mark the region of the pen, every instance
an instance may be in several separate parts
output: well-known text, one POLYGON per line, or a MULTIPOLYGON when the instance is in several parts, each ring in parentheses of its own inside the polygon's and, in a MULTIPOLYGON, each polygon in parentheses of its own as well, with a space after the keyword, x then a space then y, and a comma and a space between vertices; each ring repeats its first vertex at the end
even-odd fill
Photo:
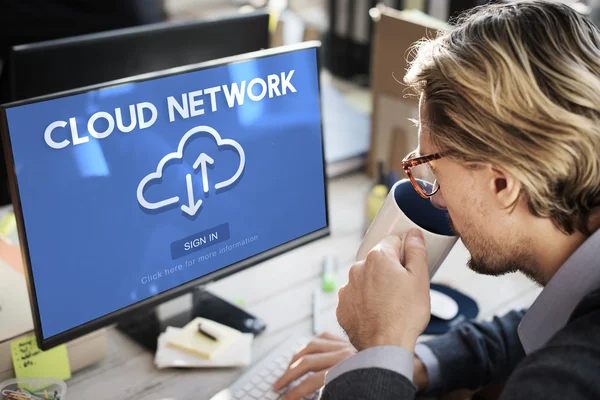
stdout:
POLYGON ((207 329, 201 326, 203 325, 199 324, 198 325, 198 332, 205 336, 214 341, 218 341, 218 338, 213 334, 207 331, 207 329))
POLYGON ((312 329, 314 335, 318 335, 321 331, 320 324, 320 288, 315 288, 313 292, 312 299, 312 329))

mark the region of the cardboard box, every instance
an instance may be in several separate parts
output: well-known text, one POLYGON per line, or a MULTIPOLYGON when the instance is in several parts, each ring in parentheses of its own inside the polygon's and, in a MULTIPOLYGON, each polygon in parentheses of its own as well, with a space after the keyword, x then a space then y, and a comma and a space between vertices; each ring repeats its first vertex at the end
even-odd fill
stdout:
POLYGON ((270 47, 277 47, 307 41, 317 40, 321 42, 322 38, 323 27, 311 22, 292 11, 286 11, 280 14, 276 13, 271 14, 272 22, 270 47))
POLYGON ((417 10, 400 11, 379 5, 372 15, 375 21, 373 40, 373 51, 371 61, 371 84, 373 108, 371 123, 371 140, 367 164, 367 172, 372 177, 376 176, 378 163, 383 162, 385 171, 393 169, 402 177, 403 171, 399 167, 403 156, 413 150, 417 144, 417 130, 409 118, 418 119, 418 100, 402 82, 412 56, 408 51, 413 43, 424 37, 435 38, 438 30, 448 27, 447 23, 435 19, 417 10))

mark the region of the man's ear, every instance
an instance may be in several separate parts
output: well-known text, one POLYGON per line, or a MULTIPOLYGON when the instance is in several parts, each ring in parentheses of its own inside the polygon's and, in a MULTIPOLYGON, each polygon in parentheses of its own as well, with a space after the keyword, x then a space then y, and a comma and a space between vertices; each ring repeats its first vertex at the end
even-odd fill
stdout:
POLYGON ((512 174, 501 168, 490 166, 490 188, 499 205, 503 208, 511 207, 517 200, 521 190, 521 184, 512 174))

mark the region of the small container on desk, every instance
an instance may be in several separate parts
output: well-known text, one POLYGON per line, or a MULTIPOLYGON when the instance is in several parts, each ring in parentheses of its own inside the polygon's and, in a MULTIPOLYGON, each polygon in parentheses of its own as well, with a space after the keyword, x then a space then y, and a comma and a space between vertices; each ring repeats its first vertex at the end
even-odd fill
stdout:
POLYGON ((397 179, 397 174, 385 174, 383 162, 378 162, 378 179, 376 184, 372 188, 368 195, 366 202, 366 210, 363 231, 366 232, 385 201, 389 191, 394 182, 390 183, 390 179, 397 179))
POLYGON ((63 380, 51 378, 15 378, 0 383, 0 400, 66 400, 67 386, 63 380))

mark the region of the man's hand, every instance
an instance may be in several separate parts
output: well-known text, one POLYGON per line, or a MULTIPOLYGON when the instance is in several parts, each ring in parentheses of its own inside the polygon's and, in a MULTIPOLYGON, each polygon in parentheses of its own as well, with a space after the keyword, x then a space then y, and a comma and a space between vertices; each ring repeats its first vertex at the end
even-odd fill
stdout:
POLYGON ((399 261, 403 242, 397 235, 386 236, 368 255, 365 261, 358 262, 352 266, 349 272, 349 282, 338 291, 339 303, 336 311, 339 324, 346 332, 351 342, 358 351, 381 345, 401 346, 413 353, 418 336, 425 330, 430 317, 429 275, 427 265, 427 256, 423 238, 420 230, 412 229, 406 237, 404 248, 404 267, 399 261))
POLYGON ((333 366, 356 353, 354 347, 349 343, 347 339, 335 336, 327 333, 323 333, 316 338, 294 355, 287 370, 273 385, 275 390, 280 390, 286 387, 291 383, 309 373, 313 373, 312 374, 286 393, 282 400, 297 400, 321 388, 324 384, 325 373, 333 366))

